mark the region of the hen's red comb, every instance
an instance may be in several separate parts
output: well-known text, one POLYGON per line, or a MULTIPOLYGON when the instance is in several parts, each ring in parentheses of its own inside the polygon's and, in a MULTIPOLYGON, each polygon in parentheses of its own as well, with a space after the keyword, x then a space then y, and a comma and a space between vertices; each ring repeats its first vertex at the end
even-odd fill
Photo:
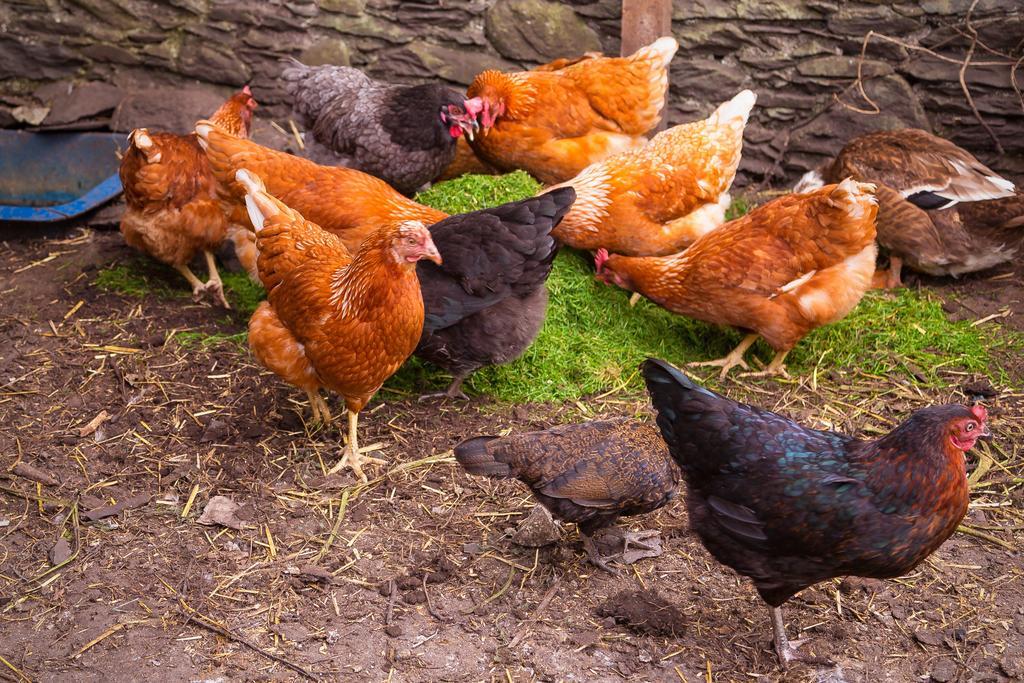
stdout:
POLYGON ((248 84, 243 87, 242 92, 247 95, 252 95, 252 93, 249 85, 248 84))
POLYGON ((987 410, 982 404, 977 404, 971 407, 971 411, 979 421, 983 423, 987 421, 988 415, 987 410))
POLYGON ((595 268, 597 274, 601 274, 604 266, 610 258, 609 253, 606 248, 599 248, 595 255, 595 268))

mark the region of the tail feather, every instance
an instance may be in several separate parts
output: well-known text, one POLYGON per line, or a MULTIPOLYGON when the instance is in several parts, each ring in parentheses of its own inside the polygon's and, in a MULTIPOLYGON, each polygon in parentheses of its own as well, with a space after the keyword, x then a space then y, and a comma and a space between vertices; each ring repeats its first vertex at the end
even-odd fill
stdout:
POLYGON ((746 124, 757 98, 756 94, 750 90, 743 90, 730 100, 720 105, 715 111, 714 116, 718 125, 727 125, 742 129, 746 124))
POLYGON ((668 66, 677 51, 679 46, 677 41, 672 36, 665 36, 656 40, 650 44, 639 49, 632 55, 631 59, 650 61, 656 65, 656 68, 662 69, 668 66))
POLYGON ((499 438, 494 436, 479 436, 462 442, 454 448, 454 454, 457 461, 469 474, 494 478, 506 478, 510 476, 511 470, 508 464, 497 461, 487 449, 487 444, 499 438))

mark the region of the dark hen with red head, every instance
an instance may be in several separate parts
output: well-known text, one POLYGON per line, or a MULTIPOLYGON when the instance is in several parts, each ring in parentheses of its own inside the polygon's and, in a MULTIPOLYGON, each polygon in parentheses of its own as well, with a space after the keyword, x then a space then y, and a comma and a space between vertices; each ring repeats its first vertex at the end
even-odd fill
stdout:
MULTIPOLYGON (((597 551, 591 537, 598 530, 610 526, 620 517, 652 512, 674 498, 680 475, 656 429, 634 420, 616 419, 555 427, 547 430, 503 437, 482 436, 462 442, 454 450, 455 458, 471 474, 499 478, 517 478, 530 488, 535 498, 557 518, 577 524, 591 563, 615 574, 597 551)), ((642 533, 625 533, 626 548, 630 542, 642 547, 642 533)))
POLYGON ((772 610, 777 652, 783 663, 797 655, 785 638, 779 607, 797 592, 820 581, 844 575, 887 578, 903 575, 919 564, 954 532, 967 510, 968 492, 964 455, 979 437, 988 435, 985 408, 950 405, 923 408, 886 436, 868 442, 838 433, 806 428, 780 415, 727 399, 693 383, 686 375, 663 361, 647 360, 642 367, 661 431, 686 481, 690 524, 714 558, 750 578, 772 610))
POLYGON ((307 137, 305 155, 317 163, 343 166, 362 171, 382 179, 404 194, 409 195, 436 179, 455 157, 457 139, 464 135, 472 136, 478 127, 476 116, 480 106, 479 100, 469 100, 456 90, 438 83, 413 85, 384 83, 370 78, 357 69, 343 66, 308 66, 291 59, 281 74, 296 115, 313 135, 307 137))

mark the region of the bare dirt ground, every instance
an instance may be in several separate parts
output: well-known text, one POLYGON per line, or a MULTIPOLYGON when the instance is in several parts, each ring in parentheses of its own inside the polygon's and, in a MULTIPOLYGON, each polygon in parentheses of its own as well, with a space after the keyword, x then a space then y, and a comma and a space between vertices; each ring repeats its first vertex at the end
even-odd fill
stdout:
MULTIPOLYGON (((1024 541, 1021 441, 1024 374, 1020 360, 1004 359, 1012 381, 987 393, 997 439, 986 457, 969 460, 977 482, 967 523, 980 535, 957 534, 911 576, 888 582, 847 579, 807 589, 785 607, 789 634, 810 639, 804 649, 835 661, 835 668, 796 666, 782 674, 771 651, 767 612, 748 583, 714 562, 688 530, 681 499, 649 517, 626 520, 631 528, 660 528, 666 552, 608 576, 585 563, 575 529, 564 528, 561 543, 537 549, 515 545, 508 536, 533 505, 519 484, 468 478, 452 460, 449 449, 464 437, 511 428, 525 430, 602 415, 650 415, 644 395, 613 395, 569 405, 502 406, 479 397, 468 403, 423 404, 391 393, 379 396, 361 418, 361 444, 382 443, 391 472, 359 489, 350 478, 324 479, 339 453, 337 429, 305 432, 301 396, 259 369, 243 349, 231 343, 183 346, 175 337, 186 330, 240 332, 245 320, 184 299, 136 298, 105 292, 93 285, 99 268, 130 255, 116 233, 66 230, 0 243, 0 667, 0 679, 19 681, 264 680, 475 681, 992 681, 1024 678, 1024 570, 1019 549, 1024 541), (229 527, 198 523, 212 497, 225 495, 240 505, 229 527)), ((799 378, 794 382, 732 383, 726 391, 817 425, 866 434, 888 429, 911 410, 930 403, 963 400, 962 387, 989 385, 947 367, 948 389, 927 390, 899 381, 848 372, 842 384, 799 378)), ((1021 326, 1024 279, 1019 268, 937 287, 952 313, 978 318, 1009 308, 1017 314, 985 324, 1021 326)))

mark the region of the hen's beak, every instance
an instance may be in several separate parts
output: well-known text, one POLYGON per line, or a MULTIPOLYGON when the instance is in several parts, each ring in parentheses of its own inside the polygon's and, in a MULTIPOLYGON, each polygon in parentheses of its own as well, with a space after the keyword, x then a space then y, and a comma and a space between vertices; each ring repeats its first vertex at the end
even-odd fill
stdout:
POLYGON ((479 122, 474 118, 468 117, 457 122, 460 128, 463 130, 469 141, 473 142, 476 132, 480 126, 479 122))
POLYGON ((423 250, 421 258, 430 260, 438 265, 442 265, 442 258, 432 239, 428 239, 423 246, 423 250))
POLYGON ((984 440, 990 440, 993 438, 993 434, 986 423, 982 423, 982 430, 983 430, 978 438, 984 440))

